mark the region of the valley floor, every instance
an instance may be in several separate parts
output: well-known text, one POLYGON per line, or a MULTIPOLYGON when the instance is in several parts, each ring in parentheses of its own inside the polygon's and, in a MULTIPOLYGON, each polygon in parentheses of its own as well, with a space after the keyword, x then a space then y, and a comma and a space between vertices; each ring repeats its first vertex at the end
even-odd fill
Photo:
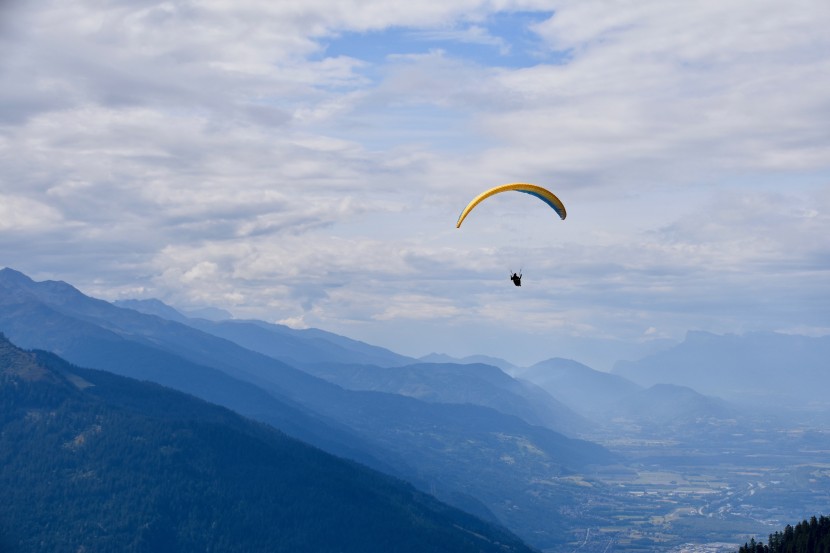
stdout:
POLYGON ((683 443, 675 439, 620 438, 618 433, 592 436, 594 440, 625 456, 628 461, 623 465, 598 469, 583 479, 595 492, 569 516, 573 520, 585 519, 586 525, 574 531, 566 545, 546 550, 551 553, 578 551, 582 553, 627 552, 719 553, 733 551, 752 537, 765 541, 769 534, 814 515, 825 514, 830 507, 830 431, 806 431, 800 427, 772 429, 759 427, 748 432, 722 428, 693 433, 683 443))

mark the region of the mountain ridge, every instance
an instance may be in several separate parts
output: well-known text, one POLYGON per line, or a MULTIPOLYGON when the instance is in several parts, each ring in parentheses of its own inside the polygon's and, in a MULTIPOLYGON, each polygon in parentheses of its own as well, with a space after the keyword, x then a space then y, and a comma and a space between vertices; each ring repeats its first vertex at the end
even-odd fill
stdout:
POLYGON ((207 333, 227 339, 247 349, 261 353, 295 366, 310 363, 329 361, 375 364, 383 366, 395 366, 411 363, 415 360, 388 350, 318 329, 294 329, 287 326, 255 320, 234 319, 218 321, 189 317, 172 307, 156 299, 149 300, 122 300, 114 302, 116 306, 129 308, 140 312, 154 315, 187 325, 207 333))
POLYGON ((303 367, 310 373, 349 389, 357 390, 389 392, 437 403, 468 403, 490 407, 521 418, 532 424, 545 426, 572 436, 584 431, 590 427, 591 423, 574 412, 534 384, 515 379, 495 366, 477 363, 464 364, 432 362, 385 368, 368 365, 319 364, 303 367))
POLYGON ((510 551, 530 553, 531 549, 510 532, 443 504, 401 481, 330 455, 261 424, 249 421, 230 411, 159 385, 74 366, 48 352, 24 352, 0 335, 0 395, 5 409, 0 414, 0 451, 4 452, 0 472, 5 501, 0 506, 0 525, 5 547, 20 551, 59 550, 156 552, 161 551, 195 552, 208 550, 293 552, 348 551, 510 551))

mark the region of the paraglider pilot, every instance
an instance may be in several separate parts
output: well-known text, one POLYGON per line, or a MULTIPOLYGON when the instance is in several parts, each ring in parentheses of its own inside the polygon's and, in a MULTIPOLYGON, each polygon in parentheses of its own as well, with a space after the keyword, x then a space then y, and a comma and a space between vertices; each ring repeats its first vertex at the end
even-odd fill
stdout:
POLYGON ((510 278, 513 282, 515 286, 521 286, 521 275, 520 273, 518 274, 514 272, 510 278))

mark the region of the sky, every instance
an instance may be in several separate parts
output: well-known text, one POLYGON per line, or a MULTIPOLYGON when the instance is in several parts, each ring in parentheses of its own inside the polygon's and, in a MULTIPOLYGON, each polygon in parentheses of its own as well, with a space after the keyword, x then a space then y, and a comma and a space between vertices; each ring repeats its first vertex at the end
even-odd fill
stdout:
POLYGON ((40 280, 63 280, 103 300, 157 298, 185 311, 214 306, 240 317, 328 330, 407 354, 493 355, 524 366, 552 357, 571 357, 603 370, 683 338, 688 330, 733 333, 772 331, 818 336, 830 334, 830 38, 830 4, 824 0, 637 0, 445 0, 438 2, 299 0, 109 1, 103 0, 5 1, 0 8, 0 263, 40 280), (486 200, 456 229, 457 215, 475 195, 493 186, 511 182, 532 182, 554 191, 569 211, 564 221, 529 194, 505 193, 486 200), (522 270, 523 287, 513 287, 508 271, 522 270))

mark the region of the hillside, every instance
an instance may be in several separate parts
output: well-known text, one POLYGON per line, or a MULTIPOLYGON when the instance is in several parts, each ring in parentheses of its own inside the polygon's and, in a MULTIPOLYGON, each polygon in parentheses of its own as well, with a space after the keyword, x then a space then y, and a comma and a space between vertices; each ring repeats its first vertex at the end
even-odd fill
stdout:
POLYGON ((24 352, 0 336, 0 486, 5 492, 0 508, 0 532, 7 548, 17 551, 241 551, 298 552, 355 551, 530 552, 529 548, 508 532, 448 506, 398 480, 342 460, 223 409, 169 389, 103 372, 78 368, 51 354, 24 352))

